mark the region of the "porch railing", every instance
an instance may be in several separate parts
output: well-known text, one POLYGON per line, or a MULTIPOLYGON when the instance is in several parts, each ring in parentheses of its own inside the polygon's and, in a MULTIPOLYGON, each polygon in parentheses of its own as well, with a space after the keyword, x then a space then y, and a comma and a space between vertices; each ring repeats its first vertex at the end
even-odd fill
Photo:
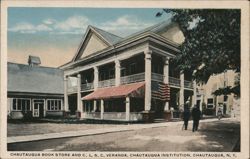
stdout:
POLYGON ((81 91, 85 91, 94 89, 94 87, 93 83, 89 83, 85 84, 82 84, 81 87, 81 91))
POLYGON ((163 82, 164 76, 161 74, 156 73, 152 73, 152 77, 151 77, 153 81, 162 82, 163 82))
POLYGON ((115 86, 115 79, 109 79, 107 80, 99 81, 98 84, 98 88, 108 87, 115 86))
POLYGON ((125 76, 121 77, 121 79, 120 83, 123 84, 133 83, 143 81, 145 80, 145 73, 143 72, 144 73, 132 74, 134 75, 125 76))
POLYGON ((188 81, 184 80, 184 87, 187 88, 193 89, 193 83, 190 81, 188 81))
MULTIPOLYGON (((140 73, 127 76, 124 76, 119 79, 121 80, 120 83, 123 84, 135 83, 138 82, 145 81, 145 73, 143 72, 144 73, 140 73)), ((107 80, 99 81, 98 84, 98 88, 101 88, 115 86, 115 79, 109 79, 107 80)), ((174 77, 170 77, 169 75, 169 85, 172 86, 180 87, 180 79, 174 77)), ((152 73, 152 81, 161 82, 163 82, 164 76, 160 74, 154 73, 152 73)), ((86 84, 82 84, 81 87, 81 91, 85 91, 94 89, 94 87, 93 83, 88 83, 86 84)), ((185 79, 184 84, 184 88, 194 89, 193 88, 193 83, 190 81, 186 81, 185 79)), ((69 87, 67 91, 69 93, 76 93, 77 91, 77 86, 71 86, 73 87, 69 87)))
MULTIPOLYGON (((126 119, 126 113, 124 112, 104 112, 103 115, 103 119, 106 120, 120 120, 125 121, 126 119)), ((101 119, 101 113, 99 112, 84 112, 83 114, 83 118, 90 119, 101 119)), ((129 119, 131 121, 140 121, 144 118, 142 118, 142 113, 138 112, 130 112, 129 119)))
POLYGON ((103 115, 104 120, 125 120, 126 118, 126 113, 124 112, 104 112, 103 115))
POLYGON ((180 79, 172 77, 169 77, 169 83, 171 86, 175 86, 180 87, 180 79))

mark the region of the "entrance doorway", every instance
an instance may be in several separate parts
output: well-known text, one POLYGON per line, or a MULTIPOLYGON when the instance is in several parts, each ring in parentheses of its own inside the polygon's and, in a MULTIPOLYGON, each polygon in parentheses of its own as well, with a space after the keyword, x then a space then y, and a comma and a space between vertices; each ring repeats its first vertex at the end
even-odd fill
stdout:
POLYGON ((44 100, 39 99, 35 99, 34 101, 33 99, 33 117, 44 117, 44 100))
POLYGON ((68 96, 68 101, 70 113, 70 115, 75 115, 76 114, 77 106, 77 94, 73 94, 68 96))

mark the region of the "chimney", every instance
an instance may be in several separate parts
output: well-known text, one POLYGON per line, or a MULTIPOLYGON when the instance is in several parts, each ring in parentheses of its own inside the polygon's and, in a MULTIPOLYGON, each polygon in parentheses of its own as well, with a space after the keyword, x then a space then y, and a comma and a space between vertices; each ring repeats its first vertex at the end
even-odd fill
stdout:
POLYGON ((41 63, 40 58, 36 56, 33 56, 29 55, 28 62, 29 66, 33 67, 34 66, 39 66, 41 63))

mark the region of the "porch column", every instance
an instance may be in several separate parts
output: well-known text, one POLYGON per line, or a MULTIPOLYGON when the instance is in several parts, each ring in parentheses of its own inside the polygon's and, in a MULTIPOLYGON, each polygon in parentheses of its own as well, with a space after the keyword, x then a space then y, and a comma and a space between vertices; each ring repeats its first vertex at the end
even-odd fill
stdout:
POLYGON ((82 112, 82 107, 81 92, 81 74, 79 74, 81 73, 77 74, 77 110, 78 112, 82 112))
MULTIPOLYGON (((192 85, 193 83, 193 90, 192 103, 193 106, 196 105, 196 99, 197 101, 196 97, 197 99, 197 94, 196 90, 197 86, 196 88, 196 82, 194 79, 192 85)), ((197 107, 199 107, 198 104, 197 107)))
POLYGON ((68 78, 66 75, 64 78, 64 110, 65 112, 69 111, 68 102, 68 98, 67 91, 68 87, 67 89, 68 85, 68 78))
POLYGON ((147 50, 144 51, 145 57, 145 107, 145 111, 150 111, 151 107, 151 59, 152 51, 147 49, 147 50))
POLYGON ((47 105, 47 100, 45 98, 44 105, 43 116, 46 117, 47 105))
POLYGON ((98 87, 99 75, 98 67, 96 65, 94 68, 94 89, 95 91, 98 87))
POLYGON ((104 100, 102 98, 101 103, 101 110, 100 111, 101 115, 101 119, 104 119, 104 100))
POLYGON ((121 75, 120 70, 121 66, 120 65, 120 61, 119 60, 115 60, 115 85, 118 86, 120 85, 120 77, 121 75))
POLYGON ((95 100, 94 99, 93 108, 92 112, 95 112, 97 107, 97 101, 95 100))
POLYGON ((179 103, 180 107, 178 108, 183 109, 184 109, 184 73, 182 70, 180 73, 180 91, 179 96, 180 94, 179 99, 179 103))
POLYGON ((130 115, 130 98, 128 97, 126 97, 126 121, 129 121, 130 115))
MULTIPOLYGON (((169 84, 169 57, 166 57, 165 59, 164 68, 163 72, 164 70, 164 82, 165 84, 169 84)), ((169 109, 169 101, 167 101, 165 102, 164 111, 170 110, 169 109)))

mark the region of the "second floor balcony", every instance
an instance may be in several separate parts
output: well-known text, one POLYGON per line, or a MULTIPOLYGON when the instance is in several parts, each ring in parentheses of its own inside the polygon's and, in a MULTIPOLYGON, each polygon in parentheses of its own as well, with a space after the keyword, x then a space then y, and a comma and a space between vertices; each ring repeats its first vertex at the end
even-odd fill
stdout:
POLYGON ((145 80, 145 73, 137 73, 139 74, 128 75, 130 76, 125 76, 121 77, 121 84, 127 84, 131 83, 140 82, 145 80))
MULTIPOLYGON (((141 73, 125 76, 120 77, 120 83, 121 85, 125 84, 134 83, 138 82, 145 81, 145 72, 141 73)), ((111 87, 115 86, 116 85, 115 80, 115 78, 111 78, 113 79, 103 80, 98 82, 98 88, 111 87)), ((177 78, 169 76, 169 83, 170 87, 174 87, 179 88, 181 87, 181 80, 177 78)), ((81 84, 81 92, 90 91, 94 89, 94 84, 92 83, 81 84)), ((155 73, 152 73, 151 77, 153 82, 154 81, 159 82, 163 82, 164 78, 164 75, 155 73)), ((190 81, 185 80, 184 83, 184 88, 187 89, 193 89, 193 83, 190 81)), ((68 88, 68 93, 76 93, 77 91, 77 86, 73 86, 68 88)))
POLYGON ((98 82, 98 88, 110 87, 115 86, 115 79, 113 79, 115 78, 101 81, 98 82))

